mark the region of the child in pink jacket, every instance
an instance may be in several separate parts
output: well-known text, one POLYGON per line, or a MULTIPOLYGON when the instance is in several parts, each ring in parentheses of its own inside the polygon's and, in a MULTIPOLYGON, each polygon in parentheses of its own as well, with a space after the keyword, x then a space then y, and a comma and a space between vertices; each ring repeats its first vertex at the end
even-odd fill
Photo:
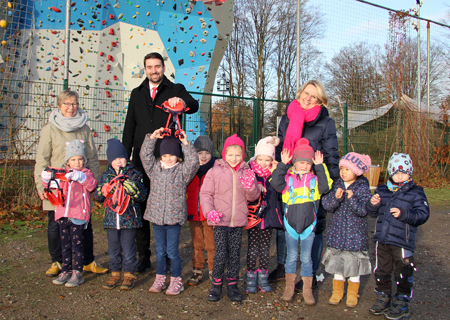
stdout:
MULTIPOLYGON (((85 151, 84 141, 76 139, 70 142, 66 142, 66 154, 64 163, 62 165, 66 172, 65 177, 67 181, 59 180, 59 185, 62 189, 65 200, 63 205, 55 207, 55 219, 59 225, 63 263, 61 272, 57 279, 53 280, 53 284, 60 285, 65 284, 66 287, 74 287, 78 286, 84 282, 82 272, 84 259, 83 238, 83 230, 86 228, 91 216, 91 209, 90 194, 95 188, 97 183, 91 170, 85 167, 87 160, 85 155, 85 151), (74 256, 74 265, 72 265, 72 252, 74 256)), ((45 170, 40 174, 46 188, 50 184, 51 188, 54 181, 50 182, 51 178, 51 173, 45 170)))
POLYGON ((242 239, 242 232, 248 221, 248 212, 247 201, 256 201, 260 195, 254 173, 244 161, 245 144, 235 133, 225 141, 221 159, 217 160, 212 168, 207 173, 200 191, 200 203, 204 215, 209 225, 213 226, 215 249, 214 263, 212 277, 212 284, 208 297, 208 301, 218 301, 220 298, 225 267, 227 264, 227 279, 228 289, 227 294, 231 301, 241 301, 242 297, 237 286, 240 266, 240 251, 242 239))

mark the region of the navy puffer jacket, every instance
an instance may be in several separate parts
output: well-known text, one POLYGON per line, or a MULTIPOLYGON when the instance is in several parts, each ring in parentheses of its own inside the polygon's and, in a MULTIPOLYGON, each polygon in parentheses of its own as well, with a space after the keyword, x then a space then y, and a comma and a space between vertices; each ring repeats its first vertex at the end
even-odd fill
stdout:
POLYGON ((381 200, 379 204, 374 206, 368 201, 366 207, 368 214, 373 217, 377 217, 376 232, 373 239, 383 244, 390 244, 404 248, 414 253, 417 232, 417 228, 428 220, 430 213, 427 198, 422 187, 417 186, 412 180, 404 185, 401 189, 395 192, 389 190, 386 185, 382 185, 378 186, 375 192, 380 195, 381 200), (395 218, 390 212, 390 208, 398 208, 401 212, 399 218, 395 218))
MULTIPOLYGON (((339 161, 338 142, 336 134, 336 128, 334 120, 330 117, 326 107, 322 106, 320 111, 315 120, 304 123, 302 138, 307 138, 314 151, 320 150, 324 157, 324 162, 327 166, 331 179, 336 180, 339 176, 339 161)), ((281 153, 284 143, 284 139, 289 122, 287 115, 285 113, 280 122, 278 132, 278 136, 280 139, 280 143, 276 148, 276 160, 280 162, 281 160, 281 153)), ((321 204, 318 209, 318 219, 316 227, 316 234, 320 234, 325 230, 326 222, 326 213, 321 204)))
POLYGON ((368 179, 363 176, 361 176, 346 189, 344 182, 341 178, 337 179, 333 184, 331 191, 322 197, 322 205, 326 211, 332 213, 329 225, 327 231, 327 246, 340 250, 353 251, 368 251, 368 227, 366 219, 367 214, 366 207, 366 202, 370 199, 371 195, 368 179), (335 197, 335 196, 338 187, 345 191, 350 189, 354 195, 349 199, 345 192, 340 200, 335 197))

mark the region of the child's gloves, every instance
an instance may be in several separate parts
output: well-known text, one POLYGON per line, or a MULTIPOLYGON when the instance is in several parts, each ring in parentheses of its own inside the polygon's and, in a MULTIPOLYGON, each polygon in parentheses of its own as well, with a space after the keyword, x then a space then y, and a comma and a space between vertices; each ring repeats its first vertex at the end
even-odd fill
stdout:
POLYGON ((220 218, 224 215, 223 214, 215 210, 211 211, 212 212, 207 213, 207 219, 213 223, 216 224, 220 222, 220 218))
POLYGON ((249 189, 252 187, 255 177, 255 173, 250 169, 246 169, 244 177, 238 176, 240 177, 238 177, 242 184, 244 188, 245 189, 249 189))
POLYGON ((86 176, 83 172, 75 170, 73 170, 65 175, 65 176, 68 180, 77 181, 81 183, 85 181, 86 177, 86 176))
POLYGON ((42 178, 43 182, 48 183, 50 181, 51 177, 51 173, 48 173, 50 172, 44 170, 43 172, 42 170, 41 176, 41 180, 42 178))
POLYGON ((126 192, 130 195, 135 195, 139 190, 134 181, 128 179, 123 182, 123 186, 126 192))

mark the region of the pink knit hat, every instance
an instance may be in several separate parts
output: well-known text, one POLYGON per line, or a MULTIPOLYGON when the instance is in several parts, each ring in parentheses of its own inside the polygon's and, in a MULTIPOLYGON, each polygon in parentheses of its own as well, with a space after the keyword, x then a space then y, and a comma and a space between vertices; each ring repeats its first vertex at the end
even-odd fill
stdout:
POLYGON ((366 155, 359 154, 354 152, 351 152, 342 157, 339 163, 339 168, 344 167, 348 168, 349 169, 358 176, 361 176, 363 173, 368 172, 371 165, 372 164, 370 156, 366 155))
POLYGON ((277 137, 273 136, 269 136, 260 140, 255 147, 255 153, 254 158, 256 159, 257 156, 262 155, 266 155, 272 157, 272 159, 275 159, 275 147, 280 143, 280 139, 277 137))
POLYGON ((313 148, 309 145, 309 141, 305 138, 301 138, 298 141, 294 150, 292 161, 293 164, 298 161, 306 161, 311 163, 312 164, 313 163, 312 159, 315 157, 313 148))
POLYGON ((222 152, 222 159, 225 159, 226 149, 230 146, 234 145, 238 145, 242 147, 243 153, 243 160, 245 157, 245 145, 243 141, 236 135, 238 134, 234 134, 226 139, 224 143, 224 146, 222 152))

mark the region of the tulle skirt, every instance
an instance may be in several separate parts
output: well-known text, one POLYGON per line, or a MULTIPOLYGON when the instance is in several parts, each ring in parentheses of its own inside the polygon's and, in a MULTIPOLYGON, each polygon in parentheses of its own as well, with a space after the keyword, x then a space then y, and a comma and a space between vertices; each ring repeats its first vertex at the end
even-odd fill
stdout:
POLYGON ((328 247, 325 252, 322 258, 322 262, 325 266, 325 271, 331 274, 339 274, 345 277, 354 277, 363 275, 367 275, 372 273, 370 260, 369 256, 368 251, 341 251, 334 248, 328 247))

